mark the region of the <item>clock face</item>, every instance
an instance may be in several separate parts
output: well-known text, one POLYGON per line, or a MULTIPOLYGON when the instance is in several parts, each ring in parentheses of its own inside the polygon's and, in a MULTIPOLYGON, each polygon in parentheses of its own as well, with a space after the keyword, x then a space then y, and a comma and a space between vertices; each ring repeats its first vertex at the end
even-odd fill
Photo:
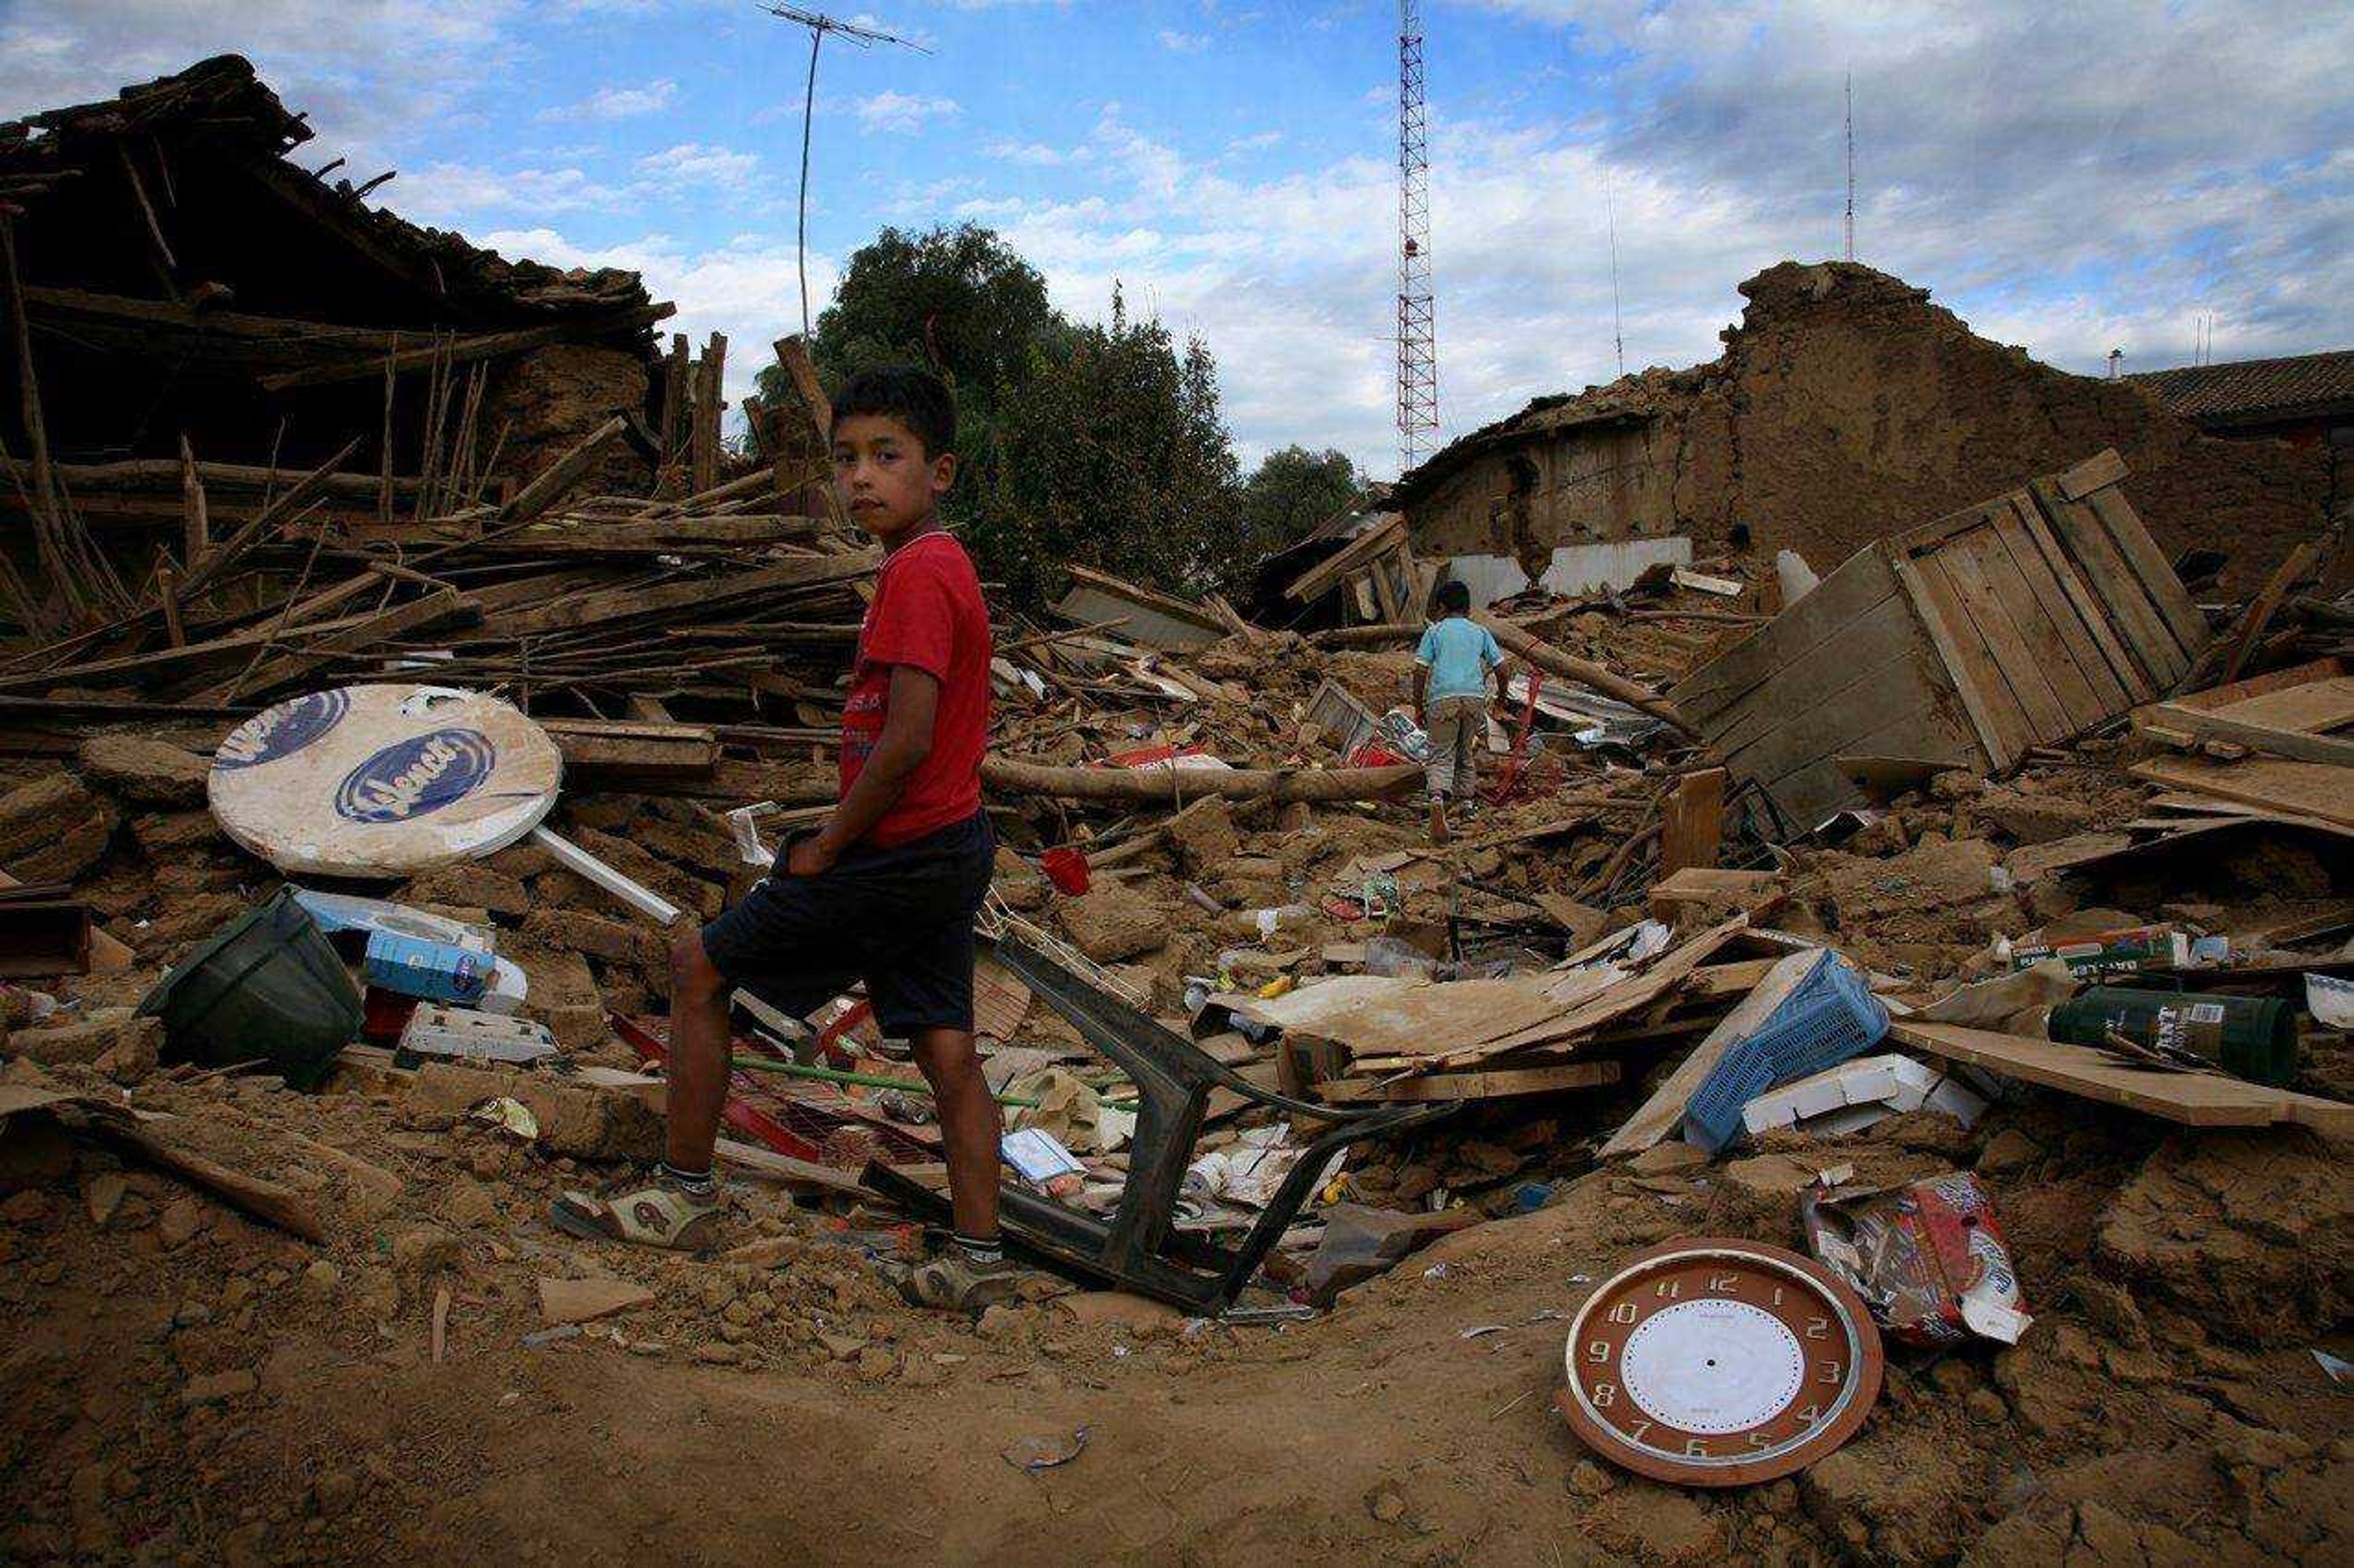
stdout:
POLYGON ((1574 1319, 1566 1351, 1568 1385, 1557 1400, 1573 1428, 1596 1452, 1639 1474, 1688 1485, 1731 1486, 1760 1482, 1796 1471, 1840 1446, 1859 1428, 1879 1393, 1883 1360, 1879 1337, 1860 1298, 1819 1265, 1784 1250, 1734 1239, 1704 1238, 1670 1243, 1643 1252, 1593 1293, 1574 1319))

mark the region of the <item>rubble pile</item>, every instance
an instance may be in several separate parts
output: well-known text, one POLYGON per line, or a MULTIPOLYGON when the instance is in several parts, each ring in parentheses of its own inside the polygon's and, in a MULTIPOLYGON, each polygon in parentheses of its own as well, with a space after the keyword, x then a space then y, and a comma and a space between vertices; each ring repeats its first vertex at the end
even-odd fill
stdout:
MULTIPOLYGON (((828 415, 797 342, 778 345, 800 405, 760 411, 751 462, 727 458, 716 427, 723 347, 653 359, 634 281, 496 270, 304 177, 298 188, 465 296, 569 320, 497 381, 453 370, 561 323, 491 320, 419 360, 370 339, 386 417, 421 415, 419 472, 348 473, 351 444, 254 471, 145 454, 114 475, 130 514, 168 477, 178 536, 125 572, 71 502, 91 488, 33 445, 28 587, 0 672, 0 1446, 12 1561, 341 1563, 450 1555, 748 1560, 822 1539, 840 1561, 1300 1561, 1342 1550, 1421 1563, 2338 1563, 2349 1555, 2354 1236, 2354 688, 2340 538, 2307 539, 2231 601, 2178 574, 2115 488, 2147 459, 2153 510, 2190 505, 2186 470, 2111 429, 2126 388, 2028 400, 1973 340, 1946 357, 2005 409, 1914 513, 1787 443, 1742 436, 1741 494, 1798 496, 1857 554, 1827 576, 1734 553, 1572 599, 1532 587, 1479 612, 1509 658, 1466 798, 1428 809, 1413 654, 1437 583, 1394 519, 1269 568, 1288 626, 1076 568, 1056 619, 997 627, 984 799, 1001 843, 975 989, 983 1070, 1006 1115, 1004 1206, 1023 1292, 970 1319, 909 1308, 885 1281, 937 1243, 947 1177, 929 1089, 854 993, 798 1019, 737 994, 720 1241, 693 1256, 584 1243, 548 1220, 559 1192, 638 1183, 663 1153, 671 928, 737 902, 832 801, 847 673, 877 561, 810 481, 828 415)), ((1723 366, 1613 391, 1662 418, 1803 420, 1823 371, 1786 323, 1858 354, 1964 329, 1879 274, 1840 267, 1767 272, 1723 366)), ((0 176, 35 218, 128 132, 176 154, 189 207, 207 193, 195 122, 230 106, 278 184, 300 130, 239 60, 0 132, 0 176)), ((180 301, 173 330, 247 340, 270 376, 338 386, 359 358, 346 334, 246 331, 180 301)), ((11 297, 120 325, 122 304, 56 284, 37 221, 11 297)), ((67 444, 92 444, 69 367, 49 400, 67 444)), ((212 259, 192 218, 155 261, 212 259)))

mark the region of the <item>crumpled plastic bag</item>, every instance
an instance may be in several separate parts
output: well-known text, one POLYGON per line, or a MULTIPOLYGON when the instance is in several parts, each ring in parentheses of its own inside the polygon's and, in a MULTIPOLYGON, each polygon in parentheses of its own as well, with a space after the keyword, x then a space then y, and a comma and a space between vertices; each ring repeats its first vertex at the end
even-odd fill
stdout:
POLYGON ((2058 959, 2048 959, 2022 969, 1963 986, 1937 1000, 1914 1015, 1919 1021, 1948 1023, 2040 1037, 2043 1032, 2039 1022, 2028 1016, 2071 1000, 2084 982, 2058 959))

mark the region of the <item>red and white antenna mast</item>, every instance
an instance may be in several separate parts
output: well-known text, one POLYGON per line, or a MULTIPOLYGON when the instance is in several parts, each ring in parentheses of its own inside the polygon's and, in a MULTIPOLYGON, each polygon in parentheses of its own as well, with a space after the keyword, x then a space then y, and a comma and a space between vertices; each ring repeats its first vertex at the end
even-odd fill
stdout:
POLYGON ((1396 415, 1401 473, 1413 469, 1435 445, 1438 428, 1434 301, 1430 253, 1424 44, 1418 0, 1401 0, 1399 38, 1400 84, 1399 103, 1400 242, 1398 290, 1396 299, 1396 415))

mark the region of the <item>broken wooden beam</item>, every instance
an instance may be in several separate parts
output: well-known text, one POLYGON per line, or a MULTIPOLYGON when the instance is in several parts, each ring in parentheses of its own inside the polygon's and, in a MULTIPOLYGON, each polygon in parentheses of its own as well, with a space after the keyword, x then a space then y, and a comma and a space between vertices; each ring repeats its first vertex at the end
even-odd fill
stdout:
POLYGON ((1651 689, 1590 661, 1573 655, 1530 633, 1513 622, 1484 610, 1474 611, 1473 619, 1490 631, 1500 644, 1537 669, 1577 683, 1663 720, 1685 736, 1699 738, 1699 731, 1679 713, 1675 706, 1651 689))
POLYGON ((571 491, 611 443, 622 437, 627 422, 618 416, 611 418, 539 472, 500 509, 499 517, 503 524, 518 523, 538 517, 571 491))
POLYGON ((1304 769, 1105 768, 1056 767, 989 756, 981 765, 983 786, 1002 793, 1066 800, 1178 805, 1213 796, 1233 800, 1331 802, 1381 800, 1412 786, 1423 774, 1417 764, 1370 768, 1304 769))

